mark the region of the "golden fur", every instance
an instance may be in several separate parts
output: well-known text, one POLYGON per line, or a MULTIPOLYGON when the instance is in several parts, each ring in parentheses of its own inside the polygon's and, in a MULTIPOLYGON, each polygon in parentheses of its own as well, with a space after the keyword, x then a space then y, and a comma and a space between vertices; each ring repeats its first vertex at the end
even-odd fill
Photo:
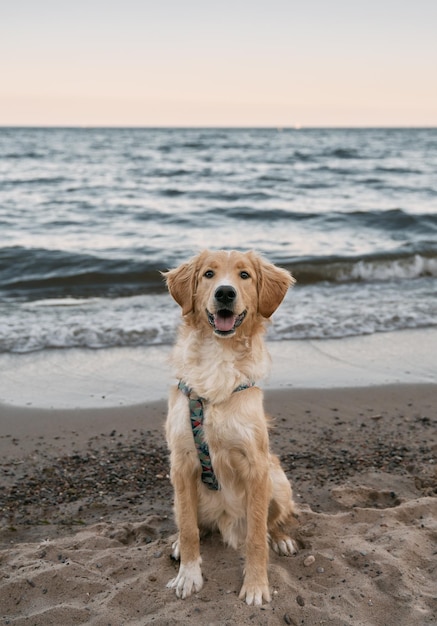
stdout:
POLYGON ((259 605, 270 600, 267 572, 269 539, 274 551, 288 556, 296 552, 293 543, 282 527, 291 521, 294 509, 291 487, 276 456, 269 451, 268 423, 264 412, 262 391, 255 386, 233 393, 238 386, 260 380, 267 374, 270 362, 263 338, 266 322, 282 301, 288 288, 295 282, 288 272, 265 261, 253 252, 205 251, 165 275, 170 293, 182 309, 183 320, 172 359, 177 375, 191 389, 193 394, 205 400, 204 431, 214 470, 221 488, 217 491, 210 490, 200 479, 201 470, 190 423, 188 398, 176 387, 171 390, 166 428, 166 434, 171 456, 171 476, 175 497, 175 516, 179 531, 178 539, 173 546, 173 556, 180 559, 179 573, 167 586, 175 588, 177 597, 186 598, 203 587, 198 529, 218 529, 227 544, 245 551, 245 571, 240 597, 250 604, 259 605))

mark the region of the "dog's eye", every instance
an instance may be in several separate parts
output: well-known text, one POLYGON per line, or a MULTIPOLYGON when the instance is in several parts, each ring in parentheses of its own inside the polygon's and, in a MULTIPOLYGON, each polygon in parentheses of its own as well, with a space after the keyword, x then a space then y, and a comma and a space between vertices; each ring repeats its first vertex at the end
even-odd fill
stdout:
POLYGON ((209 279, 214 277, 214 271, 210 270, 207 270, 204 274, 205 277, 209 279))
POLYGON ((245 280, 249 278, 250 278, 250 274, 249 273, 245 271, 241 271, 240 273, 240 277, 245 280))

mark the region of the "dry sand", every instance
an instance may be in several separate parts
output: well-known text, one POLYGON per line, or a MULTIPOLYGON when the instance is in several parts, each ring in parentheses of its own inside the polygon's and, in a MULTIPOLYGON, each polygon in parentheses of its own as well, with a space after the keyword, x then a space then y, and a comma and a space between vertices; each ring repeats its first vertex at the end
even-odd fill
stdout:
POLYGON ((177 600, 172 590, 166 589, 166 582, 175 575, 176 565, 170 558, 171 539, 175 530, 172 515, 172 492, 168 477, 168 460, 163 434, 165 402, 105 409, 55 410, 0 406, 0 512, 0 624, 48 626, 96 625, 247 624, 281 624, 375 626, 428 625, 437 623, 437 535, 436 460, 437 385, 391 385, 379 387, 316 390, 268 390, 265 405, 275 419, 271 442, 292 482, 300 510, 297 540, 301 550, 291 559, 271 554, 269 574, 273 602, 261 608, 248 607, 237 598, 242 579, 242 556, 223 545, 217 535, 202 540, 204 586, 200 593, 184 601, 177 600))

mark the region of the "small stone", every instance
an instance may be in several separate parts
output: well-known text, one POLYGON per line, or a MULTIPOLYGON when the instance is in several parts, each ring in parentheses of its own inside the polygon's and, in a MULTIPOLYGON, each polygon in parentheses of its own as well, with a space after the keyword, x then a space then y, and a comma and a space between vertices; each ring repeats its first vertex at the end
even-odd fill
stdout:
POLYGON ((317 573, 320 573, 321 574, 325 572, 325 569, 322 567, 318 567, 317 569, 317 573))
POLYGON ((304 561, 304 565, 305 567, 309 567, 311 565, 315 562, 315 558, 313 555, 309 555, 304 561))
POLYGON ((299 606, 303 607, 305 604, 304 598, 300 595, 299 594, 296 598, 296 600, 299 606))
POLYGON ((288 613, 286 613, 283 618, 285 623, 289 625, 293 625, 295 623, 292 619, 288 613))
POLYGON ((154 551, 153 557, 156 558, 160 558, 162 555, 162 551, 156 551, 155 553, 154 551))

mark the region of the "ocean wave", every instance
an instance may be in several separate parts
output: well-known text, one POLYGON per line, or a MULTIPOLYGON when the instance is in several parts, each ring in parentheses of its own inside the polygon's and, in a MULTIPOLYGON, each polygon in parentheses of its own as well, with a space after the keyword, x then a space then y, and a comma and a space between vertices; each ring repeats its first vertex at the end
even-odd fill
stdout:
MULTIPOLYGON (((212 191, 205 189, 203 190, 195 190, 187 193, 187 198, 210 200, 229 203, 234 202, 244 202, 251 201, 256 202, 270 200, 273 198, 272 194, 264 191, 243 191, 239 190, 234 192, 224 191, 226 190, 218 191, 212 191)), ((256 213, 257 208, 253 208, 254 213, 256 213)), ((214 208, 210 210, 216 211, 218 209, 214 208)))
MULTIPOLYGON (((418 233, 429 233, 433 231, 437 232, 437 213, 411 213, 399 208, 385 210, 353 211, 334 211, 322 213, 311 211, 300 211, 278 208, 255 207, 248 204, 242 205, 238 204, 231 207, 221 206, 220 211, 228 217, 237 220, 248 220, 269 223, 280 221, 297 222, 315 220, 322 229, 324 224, 330 225, 337 224, 352 230, 362 229, 364 227, 372 228, 389 233, 408 228, 418 233)), ((215 214, 218 210, 215 208, 204 212, 204 214, 215 214)))
POLYGON ((186 191, 178 189, 172 188, 166 188, 168 189, 163 189, 159 191, 159 194, 165 197, 174 197, 183 196, 186 192, 186 191))
POLYGON ((69 294, 78 297, 87 297, 99 295, 116 296, 127 294, 163 291, 163 282, 158 269, 139 261, 112 259, 65 251, 40 249, 28 249, 17 246, 0 249, 0 292, 5 296, 37 298, 48 296, 64 297, 69 294))
POLYGON ((0 154, 0 159, 6 159, 4 160, 11 159, 40 159, 45 158, 46 154, 42 152, 28 151, 24 151, 22 152, 12 152, 4 154, 0 154))
MULTIPOLYGON (((59 300, 50 298, 33 302, 0 303, 0 352, 24 353, 38 350, 80 348, 101 349, 116 347, 134 347, 173 343, 180 323, 180 309, 167 293, 151 295, 139 295, 128 297, 79 299, 70 297, 59 300)), ((437 305, 426 279, 408 284, 403 290, 393 283, 383 284, 374 281, 360 285, 345 283, 336 285, 322 284, 317 287, 298 285, 288 293, 267 331, 267 340, 272 341, 311 339, 338 338, 407 329, 431 328, 437 325, 437 305)))
POLYGON ((350 148, 340 148, 342 147, 326 151, 321 154, 321 156, 330 158, 343 159, 347 160, 350 159, 362 159, 363 155, 356 149, 350 148))
POLYGON ((315 156, 315 155, 308 152, 298 151, 300 150, 295 150, 292 155, 292 158, 296 160, 297 161, 303 162, 307 162, 314 161, 316 157, 315 156))
POLYGON ((341 220, 346 225, 353 229, 365 226, 387 231, 395 231, 408 228, 424 233, 428 233, 433 230, 437 231, 437 214, 433 213, 414 213, 406 211, 400 208, 394 208, 382 211, 378 210, 327 213, 324 217, 326 221, 341 220))
POLYGON ((111 347, 138 346, 173 343, 180 316, 179 307, 173 302, 167 293, 160 296, 139 295, 131 297, 78 299, 69 297, 61 300, 49 298, 33 302, 13 303, 0 304, 0 352, 13 352, 22 353, 50 349, 87 348, 98 349, 111 347))
POLYGON ((8 179, 4 180, 1 184, 2 187, 14 187, 23 185, 24 186, 31 185, 29 186, 48 185, 54 185, 66 182, 70 179, 63 176, 55 176, 53 177, 38 177, 34 178, 12 179, 8 179))
POLYGON ((151 170, 149 175, 150 177, 167 178, 189 176, 193 173, 188 170, 182 168, 170 169, 159 169, 151 170))
POLYGON ((265 174, 258 177, 258 181, 262 182, 275 183, 281 183, 288 182, 288 178, 284 175, 274 174, 265 174))
MULTIPOLYGON (((220 207, 220 211, 229 218, 233 220, 256 221, 262 223, 267 221, 271 222, 284 220, 291 221, 309 220, 320 217, 319 214, 296 211, 292 212, 286 209, 273 209, 255 208, 250 205, 238 205, 231 207, 220 207)), ((209 211, 204 212, 213 215, 216 213, 217 209, 212 209, 209 211)))
POLYGON ((378 166, 374 168, 375 172, 387 173, 400 174, 421 174, 422 171, 414 168, 398 167, 382 166, 378 166))
POLYGON ((330 258, 309 259, 303 262, 299 260, 286 265, 300 284, 313 284, 326 281, 337 283, 351 282, 409 280, 425 277, 437 277, 437 251, 426 254, 412 253, 385 255, 371 255, 361 258, 352 258, 348 259, 335 257, 330 258))
MULTIPOLYGON (((114 298, 139 294, 157 294, 166 291, 160 271, 176 266, 179 260, 169 257, 158 266, 139 260, 134 261, 130 258, 108 258, 70 252, 14 247, 0 250, 0 295, 4 298, 30 299, 77 297, 82 298, 103 297, 114 298)), ((310 257, 276 262, 289 270, 302 286, 326 282, 337 283, 354 283, 376 281, 412 280, 425 277, 437 277, 437 250, 432 241, 420 250, 400 250, 396 252, 354 257, 310 257)))
POLYGON ((182 143, 177 146, 181 148, 186 148, 192 150, 201 150, 201 151, 209 149, 209 144, 202 141, 190 141, 188 142, 182 143))
POLYGON ((356 179, 354 183, 365 186, 372 186, 376 188, 381 189, 385 186, 385 184, 382 178, 367 177, 365 178, 356 179))

